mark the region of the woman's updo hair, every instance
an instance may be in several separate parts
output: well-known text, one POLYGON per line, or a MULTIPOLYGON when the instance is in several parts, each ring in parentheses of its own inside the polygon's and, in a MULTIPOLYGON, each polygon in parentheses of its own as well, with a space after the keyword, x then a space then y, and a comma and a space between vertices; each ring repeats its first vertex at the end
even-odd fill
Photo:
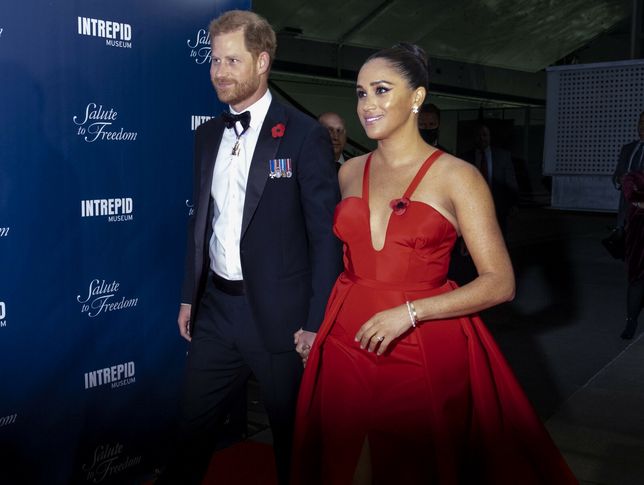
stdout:
POLYGON ((425 51, 417 45, 404 42, 400 42, 389 48, 383 49, 371 55, 366 62, 380 58, 387 60, 401 75, 407 79, 412 89, 420 87, 428 88, 429 78, 429 65, 425 51))

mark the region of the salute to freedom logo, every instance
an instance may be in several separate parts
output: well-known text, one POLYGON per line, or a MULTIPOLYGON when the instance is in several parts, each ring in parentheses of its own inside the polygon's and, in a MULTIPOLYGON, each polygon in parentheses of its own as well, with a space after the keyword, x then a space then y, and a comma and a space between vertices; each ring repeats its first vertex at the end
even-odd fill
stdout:
POLYGON ((0 328, 5 327, 7 326, 6 317, 6 305, 4 301, 0 301, 0 328))
POLYGON ((118 443, 112 444, 99 445, 95 449, 91 464, 83 464, 82 469, 86 476, 87 481, 93 483, 100 483, 117 475, 139 464, 143 461, 141 456, 137 456, 131 457, 124 454, 124 445, 118 443))
POLYGON ((190 49, 190 57, 194 59, 197 64, 203 64, 210 61, 211 57, 210 34, 204 29, 198 30, 195 39, 187 39, 187 44, 190 49))
POLYGON ((89 102, 85 109, 83 115, 74 115, 73 120, 74 124, 78 126, 77 135, 82 137, 88 143, 92 143, 98 141, 135 141, 138 135, 138 132, 127 132, 122 127, 118 128, 113 126, 118 117, 118 112, 113 108, 104 108, 102 104, 98 105, 93 102, 89 102))
POLYGON ((81 304, 81 313, 86 313, 90 318, 94 318, 103 313, 112 312, 136 307, 138 303, 138 298, 133 298, 127 299, 123 297, 119 300, 116 295, 119 291, 120 283, 113 281, 107 284, 105 280, 94 279, 90 282, 87 295, 84 297, 77 295, 77 302, 81 304))
POLYGON ((0 428, 3 427, 10 425, 15 424, 18 415, 16 414, 0 417, 0 428))

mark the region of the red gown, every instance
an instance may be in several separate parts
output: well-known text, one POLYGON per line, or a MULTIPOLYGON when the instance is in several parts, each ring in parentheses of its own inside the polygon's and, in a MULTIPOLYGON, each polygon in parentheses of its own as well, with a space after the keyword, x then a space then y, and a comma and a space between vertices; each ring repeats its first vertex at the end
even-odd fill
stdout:
MULTIPOLYGON (((450 253, 457 236, 454 226, 429 204, 412 200, 402 215, 391 213, 382 250, 374 250, 371 239, 369 202, 369 157, 365 163, 362 197, 346 197, 335 209, 334 232, 344 243, 344 270, 335 285, 304 374, 297 407, 293 463, 294 484, 350 485, 366 438, 369 445, 374 484, 507 485, 557 485, 577 482, 524 394, 490 334, 477 315, 423 322, 397 339, 381 357, 360 348, 353 338, 363 323, 375 313, 414 300, 451 291, 457 286, 446 278, 450 253)), ((440 151, 436 151, 426 160, 403 196, 409 199, 440 151)))

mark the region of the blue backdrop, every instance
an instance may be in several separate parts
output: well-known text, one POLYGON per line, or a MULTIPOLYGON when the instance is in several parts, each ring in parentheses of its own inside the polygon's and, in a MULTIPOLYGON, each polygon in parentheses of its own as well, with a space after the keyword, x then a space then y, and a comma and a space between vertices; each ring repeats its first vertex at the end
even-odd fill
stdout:
POLYGON ((122 0, 2 0, 0 9, 0 484, 135 483, 135 479, 163 461, 176 411, 178 390, 186 347, 178 336, 176 323, 185 244, 185 225, 191 203, 192 141, 195 126, 221 110, 209 81, 209 41, 206 30, 210 19, 231 8, 250 8, 250 1, 122 0))

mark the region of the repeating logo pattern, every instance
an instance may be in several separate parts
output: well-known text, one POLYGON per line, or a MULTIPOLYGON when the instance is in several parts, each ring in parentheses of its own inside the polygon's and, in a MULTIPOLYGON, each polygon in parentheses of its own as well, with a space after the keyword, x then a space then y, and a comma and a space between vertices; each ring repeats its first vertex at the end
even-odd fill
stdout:
POLYGON ((132 48, 132 29, 131 25, 126 23, 85 17, 78 16, 77 19, 78 34, 81 35, 101 38, 105 38, 105 44, 108 46, 124 48, 132 48))
POLYGON ((142 456, 137 456, 131 457, 125 454, 124 447, 120 442, 112 444, 106 444, 100 445, 95 448, 91 464, 82 464, 82 470, 85 475, 87 481, 93 483, 100 483, 106 480, 111 479, 129 469, 142 463, 142 456))
POLYGON ((118 112, 113 108, 104 108, 102 104, 98 104, 94 102, 91 102, 86 105, 83 115, 74 115, 73 121, 77 127, 77 135, 83 138, 86 143, 93 143, 97 141, 122 142, 131 142, 137 140, 138 132, 127 131, 122 127, 113 126, 118 119, 118 112))
POLYGON ((209 120, 213 118, 213 116, 203 115, 192 115, 191 118, 191 130, 194 131, 202 124, 209 120))
POLYGON ((206 62, 210 62, 211 56, 210 33, 205 29, 199 29, 197 32, 195 37, 186 41, 187 45, 190 49, 190 58, 194 59, 196 64, 205 64, 206 62))
POLYGON ((11 425, 16 423, 18 415, 16 414, 0 417, 0 428, 11 425))
POLYGON ((129 197, 124 197, 120 198, 96 199, 81 200, 81 218, 102 217, 106 217, 108 222, 118 222, 131 221, 134 219, 133 208, 134 207, 133 198, 129 197))
POLYGON ((84 374, 84 385, 86 390, 105 385, 109 385, 113 388, 122 387, 136 382, 135 371, 135 363, 132 361, 115 365, 101 369, 91 371, 84 374))
POLYGON ((94 318, 102 314, 114 312, 133 308, 138 305, 138 298, 127 298, 122 295, 120 301, 117 296, 120 287, 120 283, 116 281, 108 283, 104 280, 95 279, 90 282, 86 296, 77 295, 77 301, 81 306, 81 313, 87 314, 88 318, 94 318))

